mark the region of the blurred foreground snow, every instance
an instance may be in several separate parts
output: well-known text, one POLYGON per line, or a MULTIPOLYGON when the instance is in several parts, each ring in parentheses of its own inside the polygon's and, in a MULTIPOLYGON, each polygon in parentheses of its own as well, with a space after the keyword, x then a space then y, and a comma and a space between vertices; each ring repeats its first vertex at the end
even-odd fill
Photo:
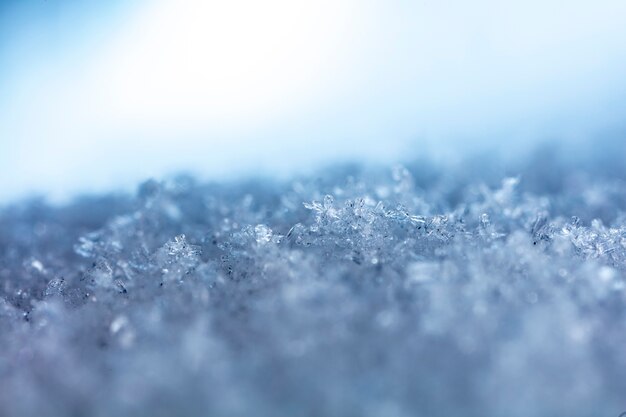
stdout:
POLYGON ((0 210, 0 415, 5 416, 417 416, 615 416, 626 408, 626 173, 621 145, 608 157, 569 158, 557 149, 544 149, 506 169, 487 156, 453 166, 436 166, 425 159, 392 168, 352 165, 320 171, 318 176, 282 182, 199 183, 185 176, 143 183, 135 196, 109 195, 86 197, 60 208, 33 199, 0 210))

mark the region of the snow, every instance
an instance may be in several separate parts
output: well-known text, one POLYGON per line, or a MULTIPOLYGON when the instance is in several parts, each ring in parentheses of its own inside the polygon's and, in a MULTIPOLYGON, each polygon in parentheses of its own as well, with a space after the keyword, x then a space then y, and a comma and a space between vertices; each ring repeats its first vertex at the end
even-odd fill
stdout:
POLYGON ((78 198, 71 204, 56 208, 39 199, 17 202, 0 210, 0 416, 211 416, 578 416, 617 416, 626 406, 626 166, 621 163, 623 152, 601 152, 576 159, 544 149, 504 167, 494 155, 447 165, 421 159, 394 167, 352 165, 329 167, 315 175, 282 182, 260 179, 226 183, 201 183, 188 175, 145 182, 134 196, 113 194, 78 198))

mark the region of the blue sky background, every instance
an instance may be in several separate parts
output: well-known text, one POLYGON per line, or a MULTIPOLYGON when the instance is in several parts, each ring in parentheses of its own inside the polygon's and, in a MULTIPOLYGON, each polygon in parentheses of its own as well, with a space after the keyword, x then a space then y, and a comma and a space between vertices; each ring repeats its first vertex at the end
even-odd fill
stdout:
POLYGON ((209 1, 97 1, 25 0, 0 3, 0 202, 5 203, 37 192, 59 201, 79 193, 130 188, 143 179, 182 170, 217 179, 254 174, 287 175, 345 159, 384 162, 425 154, 454 159, 475 151, 498 150, 511 153, 530 149, 537 141, 560 139, 574 146, 610 132, 619 140, 626 114, 626 2, 617 0, 581 1, 533 0, 514 2, 487 0, 461 2, 321 0, 314 2, 278 0, 213 2, 209 1))

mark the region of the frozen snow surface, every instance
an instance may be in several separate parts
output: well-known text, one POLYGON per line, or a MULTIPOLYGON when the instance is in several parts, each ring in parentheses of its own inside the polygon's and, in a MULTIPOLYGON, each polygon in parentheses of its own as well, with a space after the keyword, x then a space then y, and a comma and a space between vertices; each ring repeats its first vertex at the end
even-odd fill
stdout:
POLYGON ((616 416, 626 408, 626 168, 622 144, 585 156, 570 156, 567 148, 547 147, 503 165, 496 156, 475 157, 458 164, 439 165, 424 159, 389 168, 354 165, 338 166, 287 181, 254 180, 225 183, 201 183, 187 176, 143 183, 134 196, 112 194, 80 198, 62 207, 49 206, 41 199, 7 205, 0 212, 0 416, 443 416, 616 416))

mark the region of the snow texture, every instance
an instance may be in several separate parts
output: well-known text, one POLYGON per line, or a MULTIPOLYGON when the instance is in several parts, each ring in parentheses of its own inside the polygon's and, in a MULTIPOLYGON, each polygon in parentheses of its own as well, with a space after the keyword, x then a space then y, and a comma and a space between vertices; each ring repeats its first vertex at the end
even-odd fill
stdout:
POLYGON ((113 194, 80 198, 60 208, 36 199, 16 203, 0 210, 0 416, 477 416, 616 416, 626 408, 626 168, 620 146, 601 157, 572 158, 559 147, 545 147, 528 157, 505 166, 486 156, 444 166, 421 160, 390 168, 349 165, 325 169, 315 176, 284 181, 255 180, 226 183, 199 183, 187 176, 143 183, 135 196, 113 194))

